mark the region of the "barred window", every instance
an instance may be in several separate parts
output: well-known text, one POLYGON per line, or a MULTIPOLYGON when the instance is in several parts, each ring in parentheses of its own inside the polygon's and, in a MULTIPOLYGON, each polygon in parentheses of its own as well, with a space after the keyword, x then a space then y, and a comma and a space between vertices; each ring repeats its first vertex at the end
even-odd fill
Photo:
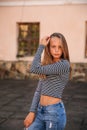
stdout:
POLYGON ((17 40, 18 48, 17 57, 18 57, 33 56, 35 53, 37 49, 39 43, 39 39, 40 25, 39 23, 19 23, 17 24, 18 28, 18 36, 17 40))

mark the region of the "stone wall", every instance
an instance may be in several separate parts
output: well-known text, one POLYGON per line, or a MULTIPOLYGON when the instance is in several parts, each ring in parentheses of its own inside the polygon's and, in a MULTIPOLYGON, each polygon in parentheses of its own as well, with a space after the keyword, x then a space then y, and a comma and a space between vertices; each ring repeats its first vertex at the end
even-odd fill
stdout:
POLYGON ((72 79, 80 81, 87 81, 87 63, 71 63, 72 73, 72 79))
MULTIPOLYGON (((23 79, 34 78, 38 78, 38 76, 34 74, 30 74, 29 72, 29 68, 31 64, 30 62, 26 61, 0 61, 0 79, 23 79)), ((72 79, 73 79, 77 81, 77 80, 82 81, 87 81, 87 63, 71 63, 72 73, 72 79)))

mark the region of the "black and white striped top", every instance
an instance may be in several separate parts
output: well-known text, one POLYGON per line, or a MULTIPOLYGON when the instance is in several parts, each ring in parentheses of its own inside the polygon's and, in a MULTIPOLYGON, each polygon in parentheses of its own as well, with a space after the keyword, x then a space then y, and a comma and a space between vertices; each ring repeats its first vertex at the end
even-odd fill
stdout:
POLYGON ((30 110, 30 111, 35 112, 37 111, 38 104, 40 100, 40 96, 43 95, 51 96, 54 97, 58 98, 62 98, 62 96, 63 90, 69 79, 70 69, 70 62, 69 64, 68 60, 61 59, 61 60, 52 64, 47 65, 43 65, 42 67, 41 62, 41 55, 45 47, 44 45, 39 45, 39 47, 37 51, 34 59, 31 66, 30 71, 31 73, 40 74, 46 75, 46 79, 40 79, 34 95, 30 110))

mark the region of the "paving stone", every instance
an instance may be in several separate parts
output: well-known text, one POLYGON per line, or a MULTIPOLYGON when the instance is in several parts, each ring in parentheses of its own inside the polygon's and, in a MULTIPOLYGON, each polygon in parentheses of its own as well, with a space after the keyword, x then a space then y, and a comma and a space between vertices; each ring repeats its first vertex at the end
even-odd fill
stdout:
POLYGON ((15 119, 19 119, 20 121, 20 119, 23 120, 24 120, 28 112, 27 111, 25 112, 21 111, 23 112, 17 112, 15 113, 11 116, 9 117, 15 119))
POLYGON ((0 118, 9 118, 12 114, 13 116, 13 114, 12 110, 11 112, 0 110, 0 118))
MULTIPOLYGON (((87 117, 83 118, 83 119, 81 123, 80 130, 87 130, 87 117)), ((86 114, 86 116, 87 116, 87 115, 86 114)))
POLYGON ((5 111, 9 112, 13 112, 18 111, 17 106, 13 106, 9 105, 11 106, 3 106, 0 110, 5 112, 5 111))
POLYGON ((7 119, 5 118, 0 118, 0 124, 4 123, 7 119))
POLYGON ((23 124, 23 120, 9 119, 1 125, 0 126, 0 130, 23 130, 24 126, 23 124))

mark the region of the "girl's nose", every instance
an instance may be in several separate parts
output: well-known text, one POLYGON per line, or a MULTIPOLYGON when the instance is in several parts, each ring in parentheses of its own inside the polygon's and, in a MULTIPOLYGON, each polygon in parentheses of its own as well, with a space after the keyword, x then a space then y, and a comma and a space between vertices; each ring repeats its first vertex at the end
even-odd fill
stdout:
POLYGON ((56 48, 55 51, 58 52, 58 48, 56 48))

